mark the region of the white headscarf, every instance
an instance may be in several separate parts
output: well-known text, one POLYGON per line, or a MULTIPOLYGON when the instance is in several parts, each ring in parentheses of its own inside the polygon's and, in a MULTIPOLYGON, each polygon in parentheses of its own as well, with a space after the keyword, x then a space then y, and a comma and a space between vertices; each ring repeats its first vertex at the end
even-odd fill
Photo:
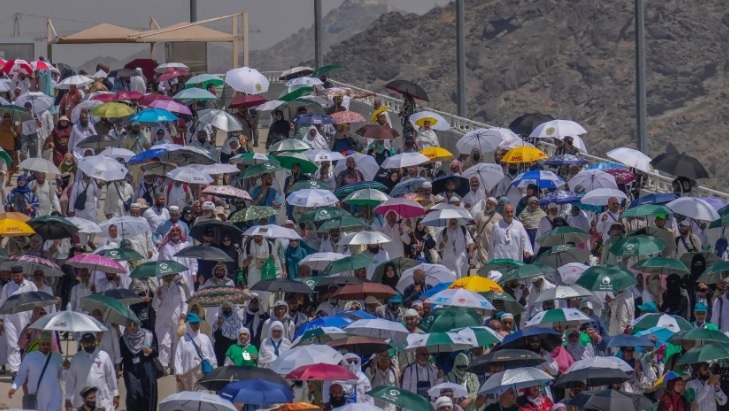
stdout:
POLYGON ((232 142, 236 142, 240 145, 240 141, 238 137, 236 136, 232 136, 227 139, 226 139, 224 143, 221 147, 221 153, 228 155, 232 154, 233 150, 230 146, 231 141, 232 142))

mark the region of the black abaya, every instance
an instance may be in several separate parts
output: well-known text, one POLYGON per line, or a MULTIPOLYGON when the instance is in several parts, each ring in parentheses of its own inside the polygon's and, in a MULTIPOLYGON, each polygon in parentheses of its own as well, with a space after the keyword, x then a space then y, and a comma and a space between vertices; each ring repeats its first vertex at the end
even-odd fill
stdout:
POLYGON ((157 344, 157 340, 155 336, 151 346, 152 352, 149 356, 145 356, 141 351, 136 355, 130 351, 122 337, 119 342, 122 361, 123 376, 126 389, 126 406, 128 410, 141 411, 156 411, 157 407, 158 391, 158 387, 157 380, 155 376, 155 366, 154 359, 158 357, 157 344))

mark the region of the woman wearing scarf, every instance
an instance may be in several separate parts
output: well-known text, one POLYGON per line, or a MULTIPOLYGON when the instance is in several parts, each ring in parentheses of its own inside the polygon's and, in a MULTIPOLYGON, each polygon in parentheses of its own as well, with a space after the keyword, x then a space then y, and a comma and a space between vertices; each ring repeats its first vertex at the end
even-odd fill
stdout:
POLYGON ((58 166, 59 170, 62 173, 57 178, 57 185, 63 190, 59 200, 61 210, 68 210, 68 205, 70 193, 69 187, 72 187, 77 170, 76 162, 73 154, 68 153, 63 156, 63 159, 58 166))
POLYGON ((375 140, 369 145, 368 149, 367 154, 374 158, 378 165, 381 165, 384 160, 390 157, 392 154, 391 150, 386 147, 383 140, 375 140))
POLYGON ((533 184, 529 184, 526 190, 526 194, 517 204, 515 210, 515 215, 520 216, 523 211, 527 208, 527 206, 533 197, 536 197, 538 200, 539 193, 539 189, 537 185, 533 184))
POLYGON ((594 349, 591 343, 586 343, 584 346, 580 339, 581 335, 579 330, 575 328, 571 328, 565 333, 567 337, 567 341, 564 348, 574 361, 577 361, 585 359, 594 358, 595 354, 594 349))
POLYGON ((243 325, 251 332, 251 343, 255 346, 260 347, 261 343, 262 329, 265 322, 269 317, 268 313, 260 308, 259 299, 259 294, 255 293, 250 293, 250 299, 243 313, 242 318, 243 325))
POLYGON ((26 256, 30 256, 35 257, 44 258, 43 247, 43 238, 38 234, 33 234, 29 239, 29 249, 25 253, 26 256))
POLYGON ((474 411, 477 409, 476 404, 476 398, 480 386, 478 378, 475 373, 467 372, 466 370, 470 364, 470 361, 467 355, 463 353, 459 353, 454 360, 454 366, 451 372, 446 375, 444 382, 448 382, 464 386, 468 392, 467 396, 461 400, 460 405, 464 411, 474 411))
POLYGON ((270 325, 270 336, 265 338, 261 343, 260 350, 259 367, 264 368, 270 368, 271 364, 284 352, 291 348, 291 341, 283 336, 283 323, 276 321, 270 325))
POLYGON ((320 133, 315 125, 310 125, 309 129, 303 139, 303 141, 307 143, 311 146, 313 150, 329 150, 329 145, 324 137, 320 133))
POLYGON ((295 239, 291 239, 285 251, 285 262, 288 274, 288 278, 295 280, 298 276, 298 270, 299 264, 308 254, 307 250, 303 247, 300 246, 300 241, 295 239))
POLYGON ((283 111, 279 110, 274 110, 274 120, 271 125, 268 131, 268 136, 266 143, 266 150, 270 149, 270 146, 284 139, 289 138, 292 126, 290 122, 284 119, 283 111))
POLYGON ((317 250, 320 248, 322 241, 318 234, 316 225, 312 222, 306 222, 303 234, 303 240, 305 244, 314 249, 317 250))
POLYGON ((17 212, 25 214, 33 218, 35 216, 38 205, 38 200, 35 194, 27 185, 27 176, 23 175, 17 176, 17 187, 12 189, 10 193, 7 196, 4 210, 17 212))
POLYGON ((665 392, 658 403, 657 411, 689 411, 691 407, 688 401, 684 398, 683 394, 685 387, 685 381, 681 378, 678 378, 671 380, 667 383, 667 387, 665 392))
POLYGON ((160 243, 159 250, 159 260, 171 260, 179 263, 189 268, 189 269, 179 274, 183 279, 188 292, 194 291, 195 278, 193 273, 197 273, 197 260, 192 258, 178 257, 175 256, 178 252, 185 248, 192 246, 187 240, 183 231, 177 224, 173 224, 168 233, 160 243))
POLYGON ((221 148, 220 157, 220 163, 224 164, 228 164, 230 159, 236 155, 244 152, 239 139, 237 136, 230 136, 224 143, 221 148))
POLYGON ((614 222, 611 226, 609 232, 609 239, 603 244, 602 249, 601 264, 617 264, 620 262, 617 256, 609 253, 611 246, 625 237, 625 230, 623 225, 619 222, 614 222))
POLYGON ((690 321, 691 311, 689 304, 689 296, 687 291, 684 287, 680 275, 673 273, 666 278, 666 289, 663 295, 663 303, 660 307, 660 311, 668 314, 682 317, 688 321, 690 321))
POLYGON ((554 404, 550 398, 543 394, 540 386, 534 386, 526 389, 524 394, 518 397, 516 402, 520 410, 525 411, 551 411, 554 404))
POLYGON ((242 322, 237 313, 234 311, 231 303, 226 302, 222 305, 220 313, 217 316, 217 320, 214 322, 212 327, 214 343, 214 350, 218 364, 222 364, 225 360, 227 351, 230 346, 235 344, 238 339, 238 332, 242 326, 242 322))
POLYGON ((236 344, 231 345, 227 350, 225 354, 225 359, 224 366, 233 365, 243 367, 256 367, 259 355, 257 348, 250 343, 250 331, 245 327, 241 327, 238 331, 238 338, 236 344))
MULTIPOLYGON (((140 303, 132 304, 128 307, 137 315, 141 322, 140 327, 149 330, 155 330, 156 313, 150 304, 159 285, 158 281, 156 277, 150 277, 148 278, 133 278, 129 289, 143 299, 140 303)), ((138 266, 141 261, 129 261, 130 271, 138 266)), ((126 249, 131 247, 131 242, 126 239, 122 241, 121 246, 126 249)))
POLYGON ((68 145, 73 127, 67 116, 62 115, 50 135, 44 143, 45 149, 53 149, 53 162, 63 174, 65 172, 60 167, 62 163, 66 158, 66 154, 68 154, 68 145))
POLYGON ((391 287, 395 290, 400 278, 397 272, 396 268, 394 264, 389 262, 384 264, 384 269, 383 274, 380 281, 383 284, 391 287))
POLYGON ((152 411, 156 410, 158 393, 157 380, 157 369, 155 362, 157 355, 157 341, 153 333, 141 327, 135 322, 130 320, 121 338, 120 348, 121 358, 121 366, 123 373, 126 390, 126 398, 127 410, 152 411))
POLYGON ((224 263, 227 271, 227 275, 234 283, 237 282, 237 277, 239 269, 240 250, 239 249, 234 242, 232 237, 225 233, 222 237, 221 244, 217 247, 225 252, 231 259, 233 261, 224 263))
POLYGON ((532 246, 534 248, 536 238, 536 234, 538 230, 539 224, 542 218, 547 216, 547 215, 538 204, 538 198, 533 196, 528 199, 527 207, 518 215, 518 219, 523 225, 527 233, 532 246))

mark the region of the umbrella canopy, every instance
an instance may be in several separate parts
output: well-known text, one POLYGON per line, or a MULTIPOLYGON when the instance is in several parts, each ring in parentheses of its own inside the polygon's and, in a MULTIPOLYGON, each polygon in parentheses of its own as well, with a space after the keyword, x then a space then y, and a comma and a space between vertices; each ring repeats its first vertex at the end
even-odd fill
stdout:
POLYGON ((502 287, 497 284, 497 283, 490 279, 478 276, 471 276, 467 277, 463 277, 455 281, 451 284, 450 288, 454 289, 457 288, 463 288, 467 290, 479 293, 487 292, 492 291, 503 291, 502 287))
POLYGON ((210 391, 219 391, 231 382, 254 379, 267 381, 279 384, 286 384, 286 381, 278 374, 267 368, 246 367, 234 366, 221 366, 206 374, 197 383, 210 391))
POLYGON ((288 384, 278 384, 269 381, 254 379, 232 382, 227 385, 218 393, 222 398, 234 403, 241 403, 258 405, 290 402, 293 398, 293 391, 289 388, 288 384))
POLYGON ((623 218, 645 218, 650 216, 667 215, 672 214, 671 210, 666 207, 662 205, 647 204, 636 206, 638 207, 633 207, 631 202, 631 207, 624 211, 622 215, 623 218))
POLYGON ((603 206, 608 204, 610 198, 615 198, 619 201, 628 199, 626 194, 618 189, 608 188, 596 188, 591 190, 586 194, 580 200, 582 204, 598 206, 603 206))
POLYGON ((36 307, 43 307, 56 304, 56 297, 47 293, 39 291, 32 291, 28 292, 24 292, 12 295, 6 299, 0 307, 0 314, 13 314, 32 310, 36 307))
POLYGON ((187 88, 176 93, 173 97, 174 101, 175 100, 186 102, 202 101, 213 100, 218 99, 216 95, 204 89, 196 88, 187 88))
POLYGON ((388 126, 377 124, 371 124, 363 126, 356 130, 356 134, 366 138, 380 140, 393 140, 401 135, 394 129, 388 126))
POLYGON ((383 402, 395 405, 403 409, 430 411, 434 410, 434 409, 430 402, 424 397, 415 393, 396 387, 384 385, 377 387, 366 393, 368 395, 383 402))
POLYGON ((310 174, 315 172, 320 168, 303 153, 282 153, 275 157, 276 159, 281 165, 284 169, 292 170, 295 165, 299 166, 302 173, 310 174))
POLYGON ((309 266, 312 270, 316 271, 320 271, 325 269, 333 262, 341 259, 347 256, 343 254, 330 252, 321 252, 307 255, 304 259, 299 262, 299 265, 305 265, 309 266))
POLYGON ((504 337, 497 332, 488 327, 482 326, 484 327, 468 327, 458 330, 454 330, 460 335, 469 340, 473 345, 473 347, 481 347, 490 346, 501 342, 504 337))
POLYGON ((569 299, 590 296, 592 292, 578 285, 561 285, 540 292, 535 302, 541 302, 548 301, 569 299))
POLYGON ((712 343, 729 344, 729 336, 718 330, 703 328, 696 328, 678 332, 667 340, 673 344, 679 345, 684 341, 692 341, 702 343, 712 343))
POLYGON ((570 369, 556 380, 554 386, 560 388, 571 388, 572 383, 579 382, 585 383, 587 387, 591 387, 623 383, 631 378, 626 372, 620 369, 610 368, 588 368, 571 371, 572 366, 570 369))
POLYGON ((530 185, 535 185, 540 189, 555 189, 564 186, 565 184, 564 180, 551 171, 539 170, 534 171, 528 171, 517 176, 510 184, 519 188, 526 188, 530 185))
POLYGON ((252 227, 245 231, 244 235, 249 236, 253 236, 258 235, 262 236, 266 238, 273 238, 292 239, 296 239, 300 240, 302 238, 294 230, 273 224, 268 224, 266 225, 260 225, 252 227))
POLYGON ((536 327, 549 327, 577 325, 592 321, 592 319, 581 312, 580 310, 571 308, 566 308, 564 309, 553 309, 542 311, 533 316, 525 325, 525 328, 536 327))
POLYGON ((473 176, 475 176, 479 179, 481 186, 490 190, 494 188, 504 177, 503 169, 500 165, 487 163, 480 163, 467 169, 463 172, 462 177, 469 179, 473 176))
POLYGON ((219 307, 225 302, 233 304, 242 304, 249 299, 249 296, 240 288, 229 286, 209 286, 205 287, 202 287, 196 291, 194 295, 188 300, 188 304, 196 304, 202 307, 219 307))
POLYGON ((551 351, 556 347, 562 343, 563 335, 550 328, 536 328, 536 327, 518 331, 508 335, 502 341, 498 349, 512 348, 521 349, 526 349, 528 346, 527 337, 535 336, 539 337, 541 347, 547 351, 551 351))
POLYGON ((331 297, 341 300, 363 300, 369 296, 373 296, 376 298, 388 298, 397 295, 397 292, 387 285, 375 283, 364 283, 360 284, 356 284, 346 285, 338 289, 331 297))
MULTIPOLYGON (((456 280, 456 274, 444 266, 437 264, 419 263, 417 265, 407 268, 400 272, 400 278, 396 287, 401 293, 404 293, 406 288, 413 283, 412 277, 415 270, 421 269, 424 271, 426 284, 432 287, 444 282, 452 282, 456 280)), ((410 262, 406 262, 409 266, 410 262)))
POLYGON ((572 190, 580 192, 590 192, 590 191, 602 188, 607 188, 618 189, 615 177, 603 171, 594 169, 592 170, 583 170, 571 178, 569 182, 569 185, 572 190))
POLYGON ((34 234, 35 232, 28 224, 22 221, 17 220, 9 218, 0 219, 0 235, 5 236, 25 236, 34 234))
POLYGON ((92 272, 97 270, 109 273, 125 273, 127 272, 126 268, 113 259, 96 254, 78 254, 67 260, 65 264, 78 268, 87 268, 92 272))
POLYGON ((665 241, 653 236, 644 236, 630 236, 618 241, 610 247, 609 252, 617 256, 621 256, 625 257, 630 256, 640 256, 660 253, 666 246, 665 241))
POLYGON ((696 179, 709 178, 709 174, 699 160, 685 153, 680 153, 670 142, 666 148, 666 152, 659 155, 653 159, 650 163, 655 169, 676 176, 686 177, 692 179, 696 179))
POLYGON ((348 234, 340 239, 340 244, 355 245, 382 244, 387 243, 393 241, 384 234, 380 232, 374 231, 364 231, 348 234))
POLYGON ((548 251, 540 255, 534 262, 551 266, 557 268, 570 263, 579 262, 581 263, 589 260, 590 253, 586 250, 570 245, 552 246, 548 251))
MULTIPOLYGON (((237 97, 229 104, 229 108, 235 108, 239 109, 244 108, 249 108, 258 106, 267 102, 268 100, 262 96, 252 95, 246 95, 237 97)), ((221 78, 221 82, 223 81, 221 78)))
POLYGON ((483 128, 470 131, 460 138, 456 144, 458 151, 462 154, 470 155, 473 150, 477 150, 483 153, 494 152, 504 140, 521 139, 508 129, 494 128, 487 129, 483 128))
POLYGON ((77 166, 80 171, 93 178, 105 181, 110 181, 123 180, 128 172, 127 168, 117 161, 116 159, 104 156, 97 155, 93 156, 85 157, 79 160, 77 166))
POLYGON ((308 330, 293 341, 292 346, 308 345, 313 344, 326 344, 335 341, 348 338, 349 336, 347 333, 336 327, 325 326, 327 327, 316 328, 308 330))
POLYGON ((353 374, 350 370, 342 366, 324 363, 320 363, 316 364, 303 366, 296 369, 287 374, 285 378, 288 380, 297 381, 354 381, 358 380, 357 375, 353 374))
POLYGON ((419 129, 417 128, 423 127, 426 121, 430 123, 432 129, 439 131, 447 131, 450 129, 450 125, 444 117, 439 114, 432 111, 427 110, 423 110, 410 115, 409 119, 414 128, 419 129))
POLYGON ((105 148, 120 144, 118 141, 109 136, 97 135, 93 135, 88 137, 87 137, 77 144, 76 147, 85 149, 88 148, 100 151, 105 148))
POLYGON ((195 167, 191 166, 185 166, 173 170, 168 173, 168 178, 173 180, 182 182, 190 184, 208 184, 214 181, 210 175, 203 173, 195 167))
POLYGON ((420 150, 420 154, 425 155, 429 160, 434 162, 441 161, 446 161, 450 160, 454 158, 453 154, 447 150, 441 147, 429 147, 422 150, 420 150))
POLYGON ((111 249, 106 249, 96 252, 99 254, 112 259, 120 261, 125 261, 142 260, 146 258, 136 251, 132 249, 120 248, 115 248, 111 249))
POLYGON ((531 351, 516 349, 501 349, 485 354, 479 356, 475 358, 467 369, 468 372, 479 374, 488 373, 492 364, 503 364, 508 368, 534 367, 546 362, 545 358, 531 351))
POLYGON ((41 113, 44 111, 49 109, 53 103, 53 98, 41 92, 30 92, 20 96, 15 100, 14 104, 24 108, 26 103, 30 103, 32 106, 32 110, 36 113, 41 113))
POLYGON ((424 208, 416 201, 404 198, 390 198, 385 201, 373 209, 374 212, 384 216, 389 212, 394 212, 401 218, 412 218, 421 216, 425 214, 424 208))
POLYGON ((135 304, 141 302, 143 302, 143 298, 133 292, 133 291, 121 288, 113 289, 106 290, 97 294, 107 297, 120 301, 126 304, 135 304))
POLYGON ((196 88, 199 84, 201 89, 206 89, 209 84, 212 84, 217 87, 224 85, 224 80, 220 76, 212 74, 205 73, 203 74, 197 75, 190 78, 185 82, 185 88, 196 88))
POLYGON ((101 228, 95 222, 78 217, 67 217, 67 220, 73 224, 78 228, 80 233, 85 233, 90 234, 97 233, 101 233, 101 228))
POLYGON ((130 278, 146 278, 157 277, 172 274, 177 274, 188 270, 189 268, 181 264, 171 260, 159 260, 157 261, 152 261, 141 264, 130 273, 130 278))
POLYGON ((398 93, 403 94, 407 93, 414 98, 419 100, 430 101, 426 93, 422 87, 410 81, 397 79, 399 80, 394 80, 388 83, 383 86, 387 89, 392 90, 398 93))
POLYGON ((55 88, 60 89, 68 89, 72 86, 83 87, 90 84, 94 83, 94 79, 86 76, 78 75, 74 75, 66 78, 61 81, 55 85, 55 88))
POLYGON ((113 158, 122 158, 125 162, 130 160, 136 154, 132 151, 124 148, 114 147, 108 147, 102 151, 98 154, 105 156, 113 158))
POLYGON ((268 149, 268 153, 271 154, 286 152, 301 152, 313 149, 309 144, 301 140, 295 139, 285 139, 273 145, 268 149))
POLYGON ((87 312, 91 312, 98 309, 101 313, 105 323, 125 324, 130 320, 140 325, 140 321, 136 314, 125 304, 119 300, 99 294, 92 294, 81 299, 81 308, 87 312))
POLYGON ((588 164, 588 161, 580 157, 570 154, 565 154, 561 155, 556 155, 549 158, 541 164, 543 165, 554 166, 562 166, 581 165, 588 164))
POLYGON ((548 157, 544 152, 534 147, 522 146, 509 150, 502 158, 502 163, 513 164, 530 163, 547 159, 548 157))
POLYGON ((252 291, 281 292, 304 294, 310 294, 313 292, 309 287, 302 283, 289 279, 279 278, 281 279, 266 280, 262 280, 253 285, 250 289, 252 291))
POLYGON ((447 289, 437 293, 426 300, 426 303, 430 303, 436 305, 449 306, 467 308, 472 308, 488 310, 494 310, 494 307, 486 298, 475 292, 460 288, 453 289, 447 289))
POLYGON ((198 121, 203 124, 207 124, 216 128, 227 132, 238 131, 242 130, 242 125, 238 119, 232 115, 222 110, 213 109, 198 111, 198 121))
POLYGON ((501 387, 511 387, 516 390, 545 384, 553 380, 553 378, 541 370, 531 367, 521 367, 523 368, 509 369, 493 374, 487 379, 478 391, 480 395, 492 394, 498 392, 501 387))
POLYGON ((529 137, 544 138, 554 138, 563 139, 568 136, 575 137, 587 133, 587 132, 579 123, 569 120, 565 120, 558 119, 554 120, 551 120, 541 124, 535 128, 529 136, 529 137))
POLYGON ((402 323, 390 321, 380 318, 374 319, 363 319, 357 320, 344 327, 344 331, 352 335, 362 336, 367 337, 380 338, 385 340, 390 339, 399 344, 404 343, 406 338, 409 334, 409 332, 402 323))
POLYGON ((191 110, 186 106, 175 101, 171 100, 156 100, 150 103, 148 107, 161 109, 169 111, 175 113, 188 115, 192 115, 191 110))
POLYGON ((455 329, 477 326, 482 326, 481 316, 472 310, 456 307, 449 307, 447 308, 439 308, 434 310, 423 318, 418 325, 423 331, 432 333, 439 332, 446 332, 455 329))
POLYGON ((163 122, 177 121, 179 118, 174 114, 166 110, 155 108, 150 108, 139 112, 131 117, 130 120, 132 122, 137 122, 151 124, 163 122))
POLYGON ((46 277, 62 277, 64 274, 56 263, 50 260, 38 257, 25 255, 20 255, 18 256, 12 256, 6 261, 0 264, 0 268, 9 271, 12 266, 19 265, 28 276, 30 276, 37 271, 41 270, 46 277))
POLYGON ((332 120, 337 124, 348 124, 355 123, 364 122, 367 120, 363 116, 358 113, 351 111, 341 111, 343 112, 338 112, 331 114, 332 120))
POLYGON ((412 334, 407 337, 407 344, 402 351, 411 352, 421 348, 426 348, 431 353, 438 353, 453 352, 472 348, 472 343, 464 337, 454 332, 432 332, 425 334, 412 334))
POLYGON ((93 116, 105 118, 116 118, 132 116, 136 111, 128 105, 123 103, 115 102, 108 102, 96 106, 91 109, 89 113, 93 116))
POLYGON ((557 227, 544 233, 541 237, 536 240, 542 247, 550 247, 558 245, 564 245, 568 243, 572 243, 579 244, 584 243, 590 238, 590 234, 578 228, 566 226, 568 227, 557 227))
POLYGON ((683 274, 689 273, 690 271, 683 262, 677 259, 658 256, 640 260, 630 268, 646 273, 652 273, 668 275, 672 273, 683 274))
POLYGON ((675 333, 680 331, 692 329, 694 327, 681 317, 665 314, 653 313, 649 313, 640 316, 631 322, 630 325, 632 328, 632 333, 634 333, 656 327, 665 328, 675 333))
MULTIPOLYGON (((315 125, 334 124, 334 120, 330 116, 322 114, 316 113, 311 113, 309 114, 304 114, 295 116, 292 121, 296 126, 301 127, 308 125, 315 125)), ((305 88, 301 88, 280 98, 285 101, 294 99, 299 97, 304 92, 305 88)))
POLYGON ((36 233, 41 235, 44 239, 49 240, 69 238, 78 232, 80 229, 63 217, 49 216, 43 216, 32 219, 27 222, 35 231, 36 233))
POLYGON ((345 198, 343 200, 344 203, 362 206, 371 206, 375 207, 391 199, 389 196, 381 191, 373 189, 363 189, 354 192, 350 194, 345 198))
POLYGON ((102 236, 106 236, 111 225, 115 225, 117 227, 119 235, 126 238, 135 236, 151 231, 149 224, 144 217, 121 216, 119 217, 113 217, 105 221, 99 225, 100 230, 102 230, 102 236))
POLYGON ((267 92, 269 88, 269 80, 256 69, 246 67, 232 69, 227 71, 225 77, 225 82, 235 90, 244 93, 252 95, 261 94, 267 92))
POLYGON ((729 272, 729 262, 720 262, 715 264, 711 265, 701 274, 697 280, 697 282, 700 282, 704 284, 718 284, 724 280, 729 272))
POLYGON ((237 407, 227 400, 215 394, 210 394, 198 391, 183 391, 171 395, 162 400, 159 404, 159 411, 238 411, 237 407))
POLYGON ((592 291, 619 292, 638 283, 633 274, 624 268, 616 265, 597 265, 590 268, 583 272, 582 276, 577 280, 576 284, 592 291))
POLYGON ((276 216, 277 212, 273 207, 263 206, 251 206, 232 214, 228 220, 232 223, 240 223, 244 222, 251 221, 257 222, 262 219, 267 219, 272 216, 276 216))
POLYGON ((383 339, 371 337, 355 336, 349 336, 336 339, 326 344, 342 352, 354 353, 362 357, 369 357, 381 353, 390 349, 391 345, 383 339))
POLYGON ((94 333, 99 332, 108 331, 107 327, 89 315, 71 310, 69 305, 66 310, 53 313, 47 314, 36 321, 29 326, 30 328, 45 331, 74 332, 90 332, 94 333))
POLYGON ((550 276, 557 271, 553 267, 543 264, 535 263, 533 264, 529 264, 516 267, 508 271, 499 281, 501 284, 511 280, 521 280, 541 276, 550 276))
POLYGON ((713 221, 718 219, 721 217, 713 206, 704 200, 693 197, 681 197, 666 204, 669 209, 675 213, 680 214, 686 217, 702 221, 713 221))
POLYGON ((455 219, 457 220, 459 224, 464 225, 471 223, 473 218, 468 211, 460 207, 454 206, 449 206, 451 207, 438 209, 430 212, 422 219, 421 224, 425 226, 442 227, 446 227, 450 224, 450 220, 455 219))
MULTIPOLYGON (((617 347, 653 347, 655 344, 651 341, 645 338, 632 335, 624 334, 620 334, 609 338, 608 343, 608 348, 617 347)), ((729 342, 729 337, 727 337, 727 342, 729 342)))
POLYGON ((344 358, 337 350, 325 345, 307 345, 292 348, 281 354, 271 365, 271 370, 281 375, 286 375, 298 368, 315 364, 323 364, 336 365, 340 363, 344 358))
POLYGON ((359 255, 353 255, 332 261, 319 275, 329 275, 365 268, 377 262, 374 259, 365 255, 357 254, 359 255))
POLYGON ((631 411, 635 411, 652 409, 653 403, 643 395, 631 394, 626 393, 615 390, 604 390, 600 391, 585 391, 580 393, 571 400, 568 405, 583 409, 614 410, 631 411))
POLYGON ((241 229, 228 222, 213 220, 208 220, 195 224, 191 230, 190 235, 192 237, 199 242, 203 242, 203 233, 209 230, 212 230, 214 234, 214 243, 222 243, 222 239, 224 236, 228 236, 236 241, 241 237, 243 233, 241 229))
POLYGON ((430 162, 430 159, 426 156, 418 152, 411 153, 405 153, 397 154, 393 156, 389 157, 382 162, 381 167, 385 169, 394 169, 405 168, 413 166, 416 166, 430 162))
POLYGON ((246 191, 238 188, 227 185, 217 186, 219 185, 212 185, 205 188, 202 192, 206 194, 212 194, 219 197, 230 198, 240 198, 246 200, 251 200, 250 194, 246 191))

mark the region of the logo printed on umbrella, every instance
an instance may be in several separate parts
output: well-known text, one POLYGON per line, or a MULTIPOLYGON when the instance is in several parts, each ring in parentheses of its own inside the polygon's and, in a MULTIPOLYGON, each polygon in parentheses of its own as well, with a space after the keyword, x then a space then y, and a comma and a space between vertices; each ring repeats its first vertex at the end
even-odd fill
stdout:
POLYGON ((611 283, 611 279, 607 276, 604 276, 601 281, 599 288, 602 291, 612 291, 613 287, 611 283))
POLYGON ((160 267, 163 270, 167 270, 168 268, 168 264, 164 263, 162 263, 161 262, 160 267))
POLYGON ((553 135, 555 131, 556 130, 552 127, 550 127, 546 129, 546 134, 549 136, 553 135))
POLYGON ((255 87, 256 91, 260 92, 261 90, 262 92, 262 85, 260 83, 256 83, 255 87))

